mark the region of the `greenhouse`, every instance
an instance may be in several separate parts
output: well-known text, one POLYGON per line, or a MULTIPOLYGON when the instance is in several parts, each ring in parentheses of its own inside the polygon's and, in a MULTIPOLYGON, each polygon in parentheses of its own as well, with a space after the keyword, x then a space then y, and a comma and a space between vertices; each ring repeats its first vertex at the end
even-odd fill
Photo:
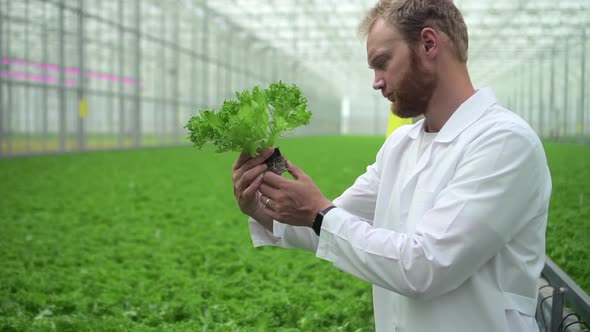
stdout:
MULTIPOLYGON (((246 139, 265 121, 277 130, 268 146, 279 146, 285 157, 304 171, 331 201, 342 194, 376 161, 390 135, 421 121, 423 115, 400 118, 394 109, 403 102, 382 97, 367 49, 367 37, 359 33, 359 25, 378 0, 271 0, 0 0, 0 317, 0 331, 378 331, 371 288, 375 283, 342 270, 306 251, 254 247, 247 220, 232 191, 230 173, 240 166, 238 150, 197 143, 194 132, 219 129, 214 125, 201 130, 200 118, 224 111, 239 113, 231 135, 246 139), (276 113, 265 117, 246 116, 251 109, 238 108, 240 98, 250 98, 260 105, 260 92, 270 104, 281 98, 297 104, 283 119, 276 113), (293 92, 298 98, 276 94, 293 92)), ((492 88, 498 103, 525 121, 542 143, 552 180, 546 232, 545 266, 538 281, 535 319, 542 332, 590 331, 590 33, 590 0, 453 0, 465 20, 469 40, 467 68, 474 89, 492 88)), ((243 151, 257 151, 251 140, 243 151)))

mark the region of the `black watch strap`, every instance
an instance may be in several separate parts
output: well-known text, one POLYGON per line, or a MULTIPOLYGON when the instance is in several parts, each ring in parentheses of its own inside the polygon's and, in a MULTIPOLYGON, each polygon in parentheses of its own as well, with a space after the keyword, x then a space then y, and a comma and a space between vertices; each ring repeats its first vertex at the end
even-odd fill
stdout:
POLYGON ((319 212, 316 216, 313 223, 312 227, 315 233, 319 236, 321 230, 323 219, 325 215, 329 211, 334 208, 336 208, 336 206, 332 205, 327 208, 319 212))

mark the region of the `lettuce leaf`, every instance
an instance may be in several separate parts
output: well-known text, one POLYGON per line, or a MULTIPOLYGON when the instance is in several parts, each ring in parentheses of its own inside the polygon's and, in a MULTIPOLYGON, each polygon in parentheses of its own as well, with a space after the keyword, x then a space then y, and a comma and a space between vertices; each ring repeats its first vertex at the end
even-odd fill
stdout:
POLYGON ((237 100, 225 100, 219 110, 201 110, 198 115, 191 117, 185 127, 189 132, 188 138, 193 142, 195 147, 202 149, 205 144, 211 143, 217 147, 217 152, 235 151, 248 153, 254 157, 258 150, 273 146, 284 133, 309 123, 312 113, 306 110, 308 101, 302 94, 299 88, 295 85, 288 86, 281 82, 271 84, 266 90, 256 86, 251 89, 236 93, 237 100))

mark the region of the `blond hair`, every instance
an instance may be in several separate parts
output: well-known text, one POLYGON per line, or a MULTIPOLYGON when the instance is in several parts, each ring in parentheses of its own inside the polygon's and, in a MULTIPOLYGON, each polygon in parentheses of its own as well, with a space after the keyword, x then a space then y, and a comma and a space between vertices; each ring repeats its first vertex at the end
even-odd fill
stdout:
POLYGON ((452 0, 379 0, 377 4, 369 11, 359 26, 359 36, 366 37, 375 22, 378 18, 383 18, 399 30, 408 44, 415 45, 420 39, 421 32, 424 28, 429 27, 444 33, 448 38, 448 40, 456 56, 461 62, 466 63, 468 56, 468 36, 467 29, 462 14, 454 4, 452 0))

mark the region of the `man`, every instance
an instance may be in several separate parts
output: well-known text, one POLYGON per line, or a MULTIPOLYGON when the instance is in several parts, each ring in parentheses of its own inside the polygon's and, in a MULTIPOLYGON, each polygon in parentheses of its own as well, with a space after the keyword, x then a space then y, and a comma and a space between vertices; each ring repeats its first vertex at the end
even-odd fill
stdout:
POLYGON ((426 332, 435 331, 461 332, 538 331, 534 316, 536 308, 538 278, 544 265, 545 233, 551 184, 546 158, 540 140, 522 119, 498 104, 491 89, 474 90, 466 67, 468 42, 467 31, 461 14, 450 0, 381 0, 368 14, 360 28, 367 39, 368 61, 376 76, 372 86, 397 105, 394 112, 401 117, 425 116, 417 124, 400 127, 388 138, 378 153, 375 161, 355 183, 332 203, 302 170, 289 163, 292 180, 267 172, 262 161, 273 152, 269 150, 254 158, 243 155, 234 163, 233 176, 236 199, 242 212, 250 216, 249 226, 255 246, 268 245, 307 249, 344 271, 372 283, 376 331, 426 332))
POLYGON ((390 104, 390 113, 388 121, 386 137, 389 137, 394 130, 404 125, 408 124, 412 124, 415 120, 412 118, 402 118, 396 115, 395 112, 395 105, 392 101, 390 104))

